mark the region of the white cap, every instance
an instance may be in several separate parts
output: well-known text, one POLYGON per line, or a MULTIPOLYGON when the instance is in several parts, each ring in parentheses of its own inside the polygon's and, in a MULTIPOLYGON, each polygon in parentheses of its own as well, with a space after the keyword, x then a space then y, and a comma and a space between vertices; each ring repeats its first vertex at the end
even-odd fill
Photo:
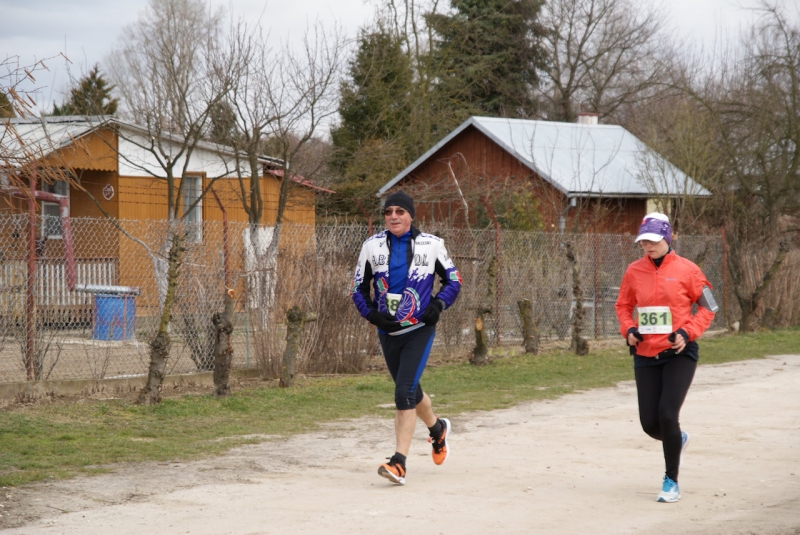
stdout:
POLYGON ((654 212, 646 215, 643 219, 639 231, 639 233, 634 243, 637 243, 642 240, 653 241, 651 242, 658 243, 663 239, 667 239, 667 243, 671 242, 671 228, 669 224, 669 217, 662 213, 654 212), (651 220, 666 222, 666 229, 661 224, 660 226, 661 234, 654 231, 657 225, 647 224, 651 220), (663 233, 666 230, 669 233, 666 237, 663 233))

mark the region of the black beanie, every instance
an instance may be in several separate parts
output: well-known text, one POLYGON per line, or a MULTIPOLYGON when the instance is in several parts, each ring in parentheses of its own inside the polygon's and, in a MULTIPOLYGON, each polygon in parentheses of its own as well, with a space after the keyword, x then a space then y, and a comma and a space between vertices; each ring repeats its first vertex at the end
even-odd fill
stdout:
POLYGON ((396 206, 404 209, 409 212, 413 220, 415 217, 415 213, 414 202, 411 196, 410 196, 401 190, 393 193, 386 197, 384 204, 384 209, 391 206, 396 206))

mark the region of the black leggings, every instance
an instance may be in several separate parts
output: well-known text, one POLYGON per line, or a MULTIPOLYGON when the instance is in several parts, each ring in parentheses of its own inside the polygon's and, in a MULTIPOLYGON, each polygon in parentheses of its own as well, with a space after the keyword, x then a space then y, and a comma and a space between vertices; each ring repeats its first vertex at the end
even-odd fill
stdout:
POLYGON ((681 431, 679 423, 679 413, 693 379, 697 362, 688 356, 677 356, 665 360, 663 364, 637 367, 635 371, 640 420, 643 430, 654 439, 662 441, 667 476, 677 482, 680 461, 681 445, 681 431))
POLYGON ((419 382, 428 359, 435 333, 435 326, 424 326, 408 333, 395 336, 384 334, 379 334, 379 338, 388 369, 395 383, 395 402, 397 410, 408 410, 413 409, 423 400, 423 392, 419 382))

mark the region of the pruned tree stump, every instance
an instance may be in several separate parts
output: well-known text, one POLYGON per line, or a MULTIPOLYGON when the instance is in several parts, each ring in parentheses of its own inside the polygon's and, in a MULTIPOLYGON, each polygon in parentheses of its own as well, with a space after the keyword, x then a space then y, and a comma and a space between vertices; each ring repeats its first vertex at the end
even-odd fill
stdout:
POLYGON ((294 306, 287 311, 286 318, 286 326, 287 330, 286 339, 286 347, 284 352, 279 385, 282 387, 292 387, 293 381, 295 370, 295 363, 299 349, 299 343, 305 323, 316 321, 317 317, 315 313, 304 313, 298 306, 294 306))
POLYGON ((518 307, 522 322, 523 344, 525 353, 534 354, 538 354, 539 344, 539 333, 538 328, 533 319, 533 311, 530 299, 517 300, 518 307))
POLYGON ((488 351, 487 334, 485 330, 485 315, 491 313, 491 309, 485 308, 481 308, 476 311, 477 313, 475 323, 475 328, 476 344, 470 359, 471 364, 478 366, 487 364, 489 362, 488 351))
POLYGON ((224 310, 222 314, 218 312, 212 316, 212 322, 215 331, 214 360, 213 378, 214 382, 214 395, 221 397, 226 396, 230 394, 229 378, 231 364, 233 356, 233 350, 231 342, 231 335, 233 331, 233 315, 234 307, 233 290, 226 292, 224 310))
POLYGON ((571 350, 577 355, 583 356, 588 354, 589 350, 589 345, 587 340, 582 337, 582 332, 585 313, 583 305, 583 292, 581 284, 581 277, 580 268, 573 250, 572 244, 568 242, 565 245, 567 259, 571 265, 573 285, 573 297, 575 301, 575 309, 572 320, 572 335, 571 350))

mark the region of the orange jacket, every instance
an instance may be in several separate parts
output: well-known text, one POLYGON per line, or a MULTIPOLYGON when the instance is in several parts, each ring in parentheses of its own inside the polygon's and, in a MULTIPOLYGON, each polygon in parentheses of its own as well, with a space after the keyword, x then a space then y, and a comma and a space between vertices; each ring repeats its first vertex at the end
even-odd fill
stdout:
MULTIPOLYGON (((691 313, 692 304, 699 300, 704 286, 712 287, 697 265, 690 261, 677 255, 674 251, 669 251, 658 268, 647 255, 629 265, 623 277, 615 307, 620 327, 620 332, 625 338, 630 328, 638 328, 638 321, 633 315, 635 307, 662 306, 669 306, 672 313, 672 332, 682 329, 690 336, 687 342, 695 340, 709 327, 716 315, 706 308, 700 307, 694 317, 691 313)), ((651 357, 671 347, 667 334, 643 334, 644 340, 638 343, 635 351, 637 355, 651 357)))

